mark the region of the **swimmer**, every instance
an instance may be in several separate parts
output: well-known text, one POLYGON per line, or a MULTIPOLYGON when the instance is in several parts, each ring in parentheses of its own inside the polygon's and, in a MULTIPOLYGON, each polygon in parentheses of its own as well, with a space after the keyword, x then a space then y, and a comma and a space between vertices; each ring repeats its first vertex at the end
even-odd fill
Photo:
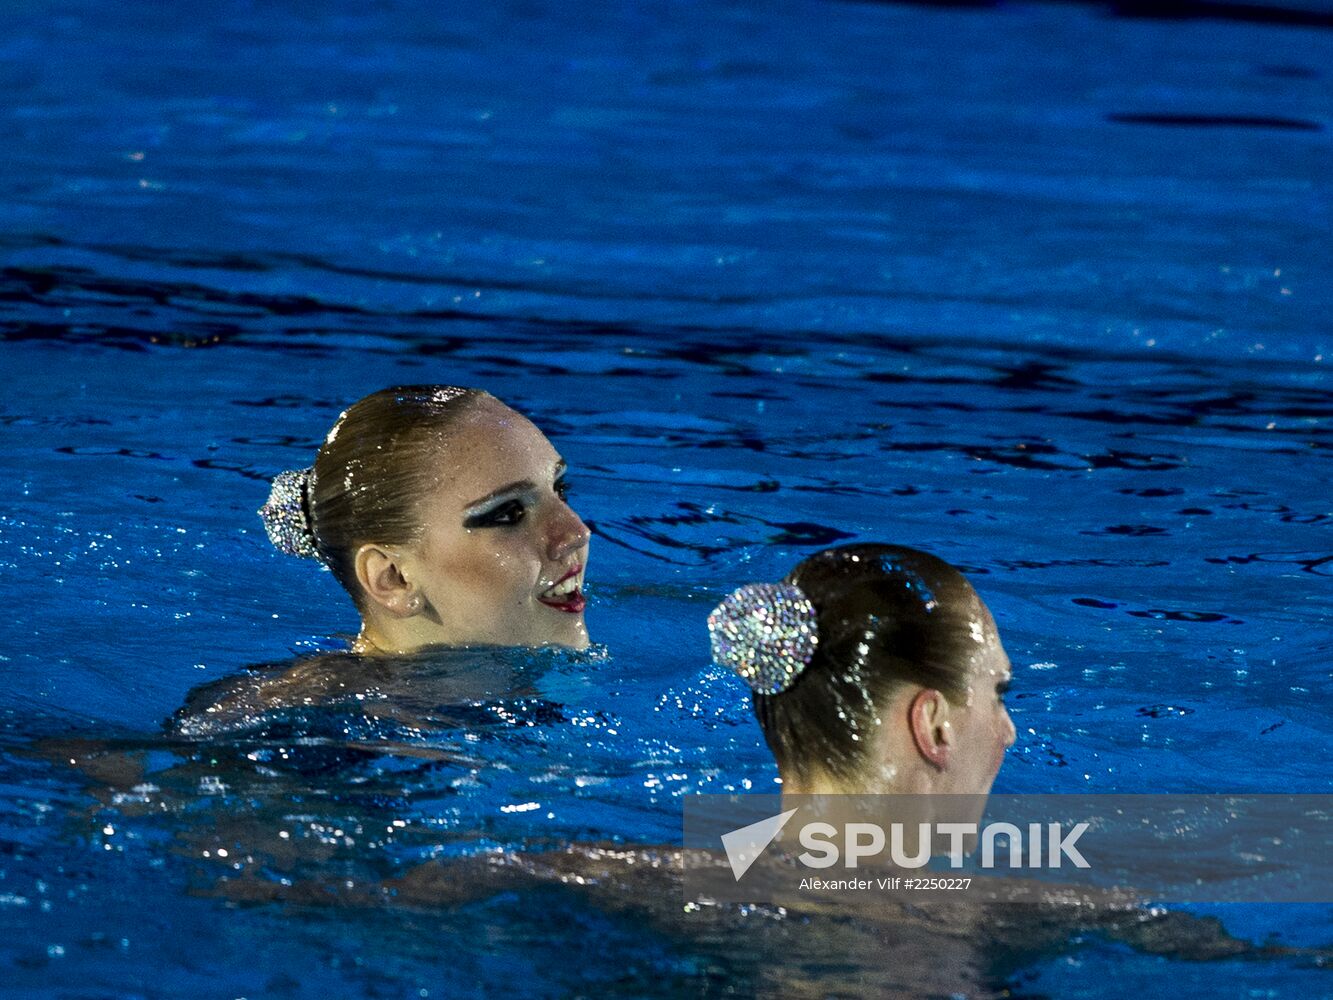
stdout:
POLYGON ((734 669, 752 688, 754 711, 778 767, 784 795, 931 794, 987 795, 1016 731, 1003 702, 1012 672, 991 614, 962 574, 942 560, 912 548, 880 544, 859 544, 820 551, 798 564, 780 584, 751 584, 735 590, 711 613, 709 627, 715 661, 734 669))
POLYGON ((366 396, 343 412, 320 447, 312 468, 279 474, 261 514, 271 541, 283 552, 322 561, 352 598, 363 622, 352 651, 363 654, 401 654, 437 646, 588 647, 583 591, 590 532, 567 502, 566 463, 531 421, 482 390, 439 385, 391 387, 366 396))
MULTIPOLYGON (((707 970, 708 984, 688 983, 692 993, 721 982, 736 993, 790 997, 1003 995, 1020 972, 1081 945, 1085 938, 1110 940, 1149 955, 1191 960, 1312 956, 1236 939, 1216 920, 1143 907, 1132 892, 1059 886, 1036 905, 1015 905, 974 894, 946 900, 812 890, 790 891, 784 904, 733 906, 686 894, 685 872, 714 867, 720 884, 735 882, 725 857, 681 846, 575 842, 549 849, 513 849, 447 854, 385 874, 379 869, 351 879, 346 863, 325 877, 274 878, 274 862, 297 847, 323 851, 316 840, 260 840, 265 831, 254 827, 207 891, 232 901, 427 911, 441 921, 498 919, 503 935, 526 919, 548 936, 555 911, 558 925, 630 927, 653 947, 689 958, 680 965, 707 970)), ((866 793, 987 793, 1015 733, 1002 699, 1012 672, 990 613, 958 570, 922 552, 888 545, 860 545, 822 551, 799 564, 780 585, 750 585, 733 592, 709 618, 714 657, 750 682, 755 711, 784 781, 784 796, 866 793)), ((769 850, 757 864, 789 876, 795 863, 790 854, 769 850)), ((346 799, 337 797, 337 822, 347 824, 346 799)), ((186 771, 185 790, 198 788, 199 775, 186 771)), ((380 815, 357 821, 372 830, 380 815)))

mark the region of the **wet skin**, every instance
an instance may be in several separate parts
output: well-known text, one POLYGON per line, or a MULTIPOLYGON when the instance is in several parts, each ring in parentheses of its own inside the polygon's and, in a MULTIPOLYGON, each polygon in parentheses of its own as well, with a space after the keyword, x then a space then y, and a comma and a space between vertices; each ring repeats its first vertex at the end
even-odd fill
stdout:
POLYGON ((977 611, 973 617, 972 636, 978 647, 970 659, 966 702, 951 707, 947 724, 952 730, 954 746, 938 790, 943 792, 987 795, 1001 766, 1005 752, 1015 742, 1016 731, 1004 702, 1004 696, 1011 683, 1012 667, 1000 640, 994 620, 984 605, 977 599, 977 611))
POLYGON ((392 551, 403 589, 401 605, 384 605, 392 614, 370 606, 361 640, 364 651, 408 651, 430 645, 560 646, 579 649, 588 646, 582 589, 591 532, 566 502, 568 488, 565 463, 545 436, 526 418, 493 398, 484 397, 474 402, 437 444, 436 476, 419 509, 422 527, 418 541, 392 551))

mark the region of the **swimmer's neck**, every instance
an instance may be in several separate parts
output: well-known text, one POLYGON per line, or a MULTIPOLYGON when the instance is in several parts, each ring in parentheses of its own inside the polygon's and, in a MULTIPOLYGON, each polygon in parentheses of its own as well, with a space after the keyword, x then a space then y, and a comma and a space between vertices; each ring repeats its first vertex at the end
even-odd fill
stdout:
POLYGON ((467 645, 466 638, 455 634, 433 612, 395 618, 363 609, 361 629, 352 647, 354 653, 367 656, 391 656, 409 654, 431 647, 467 645))
POLYGON ((355 654, 363 656, 379 656, 399 654, 406 651, 386 648, 388 644, 384 637, 377 635, 368 625, 364 625, 352 644, 351 651, 355 654))
POLYGON ((906 766, 893 768, 883 768, 878 775, 849 779, 840 779, 824 772, 820 772, 803 776, 795 773, 781 774, 783 810, 792 808, 800 797, 820 795, 923 795, 938 791, 937 772, 924 767, 906 766))
POLYGON ((794 776, 784 778, 781 802, 781 812, 801 811, 803 822, 784 824, 776 838, 794 852, 806 823, 812 819, 846 828, 850 823, 880 822, 885 815, 882 796, 898 796, 910 798, 911 802, 895 802, 890 808, 894 817, 916 829, 916 823, 932 825, 941 818, 936 812, 940 804, 935 793, 940 791, 936 773, 926 768, 886 768, 878 775, 849 780, 837 780, 828 775, 808 776, 804 781, 794 776))
MULTIPOLYGON (((368 619, 364 619, 361 630, 351 645, 351 652, 360 656, 399 656, 434 648, 446 647, 461 648, 496 644, 487 641, 462 639, 440 629, 395 630, 381 628, 368 619)), ((566 643, 553 643, 549 645, 578 650, 587 649, 590 644, 585 631, 581 631, 577 642, 566 643)))

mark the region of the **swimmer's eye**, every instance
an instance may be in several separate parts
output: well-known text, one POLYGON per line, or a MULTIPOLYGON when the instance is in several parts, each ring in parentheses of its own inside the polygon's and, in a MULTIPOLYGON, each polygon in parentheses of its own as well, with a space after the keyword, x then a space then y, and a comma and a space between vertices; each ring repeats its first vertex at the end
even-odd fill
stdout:
POLYGON ((464 525, 466 529, 493 527, 504 527, 517 525, 526 514, 526 507, 519 499, 510 499, 491 509, 472 515, 465 520, 464 525))
POLYGON ((568 477, 563 476, 554 483, 554 491, 560 500, 565 501, 567 500, 571 489, 571 485, 568 477))
POLYGON ((1003 703, 1007 694, 1011 687, 1011 681, 1005 681, 997 684, 996 689, 997 700, 1003 703))

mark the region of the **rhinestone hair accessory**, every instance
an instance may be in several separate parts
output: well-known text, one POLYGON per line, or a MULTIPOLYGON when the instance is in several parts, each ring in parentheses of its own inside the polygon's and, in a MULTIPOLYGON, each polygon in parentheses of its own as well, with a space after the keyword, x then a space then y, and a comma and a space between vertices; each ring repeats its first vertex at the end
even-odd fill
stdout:
POLYGON ((814 607, 799 588, 790 584, 749 584, 732 591, 710 614, 708 624, 714 661, 730 668, 743 677, 756 693, 770 695, 779 693, 790 687, 812 659, 818 643, 817 621, 814 607))
POLYGON ((258 511, 271 543, 285 554, 319 560, 315 537, 308 518, 306 498, 313 469, 307 469, 282 472, 274 479, 268 500, 258 511))

